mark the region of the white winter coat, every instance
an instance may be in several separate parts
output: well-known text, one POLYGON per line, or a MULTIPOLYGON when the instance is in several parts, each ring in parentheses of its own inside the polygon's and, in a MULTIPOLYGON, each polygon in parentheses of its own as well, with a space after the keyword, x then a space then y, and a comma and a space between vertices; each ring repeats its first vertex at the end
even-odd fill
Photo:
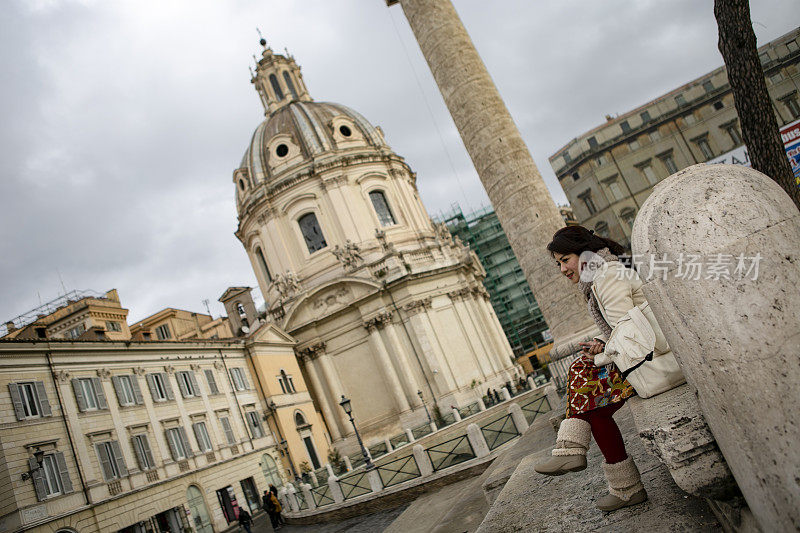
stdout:
POLYGON ((596 271, 592 286, 592 291, 602 315, 613 330, 609 338, 601 335, 596 338, 606 343, 605 351, 595 356, 595 364, 600 367, 613 361, 622 372, 644 360, 646 355, 653 351, 653 360, 645 363, 628 375, 627 379, 641 397, 647 398, 673 388, 685 382, 683 375, 658 323, 641 289, 643 283, 634 269, 627 268, 618 261, 606 261, 596 271))

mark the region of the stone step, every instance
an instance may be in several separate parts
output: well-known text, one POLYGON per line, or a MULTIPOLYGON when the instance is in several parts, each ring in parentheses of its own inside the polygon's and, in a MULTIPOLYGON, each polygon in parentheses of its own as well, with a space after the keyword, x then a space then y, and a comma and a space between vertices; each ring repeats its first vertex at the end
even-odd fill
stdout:
POLYGON ((720 525, 705 500, 688 495, 676 486, 665 466, 646 450, 637 434, 630 410, 624 406, 615 416, 626 442, 626 448, 639 467, 650 500, 642 504, 610 513, 599 512, 594 505, 596 499, 607 493, 607 488, 601 467, 602 457, 594 442, 587 456, 589 466, 585 471, 557 477, 542 476, 532 469, 537 462, 548 457, 554 438, 550 430, 550 446, 523 458, 498 495, 478 529, 478 533, 493 533, 522 531, 720 531, 720 525))

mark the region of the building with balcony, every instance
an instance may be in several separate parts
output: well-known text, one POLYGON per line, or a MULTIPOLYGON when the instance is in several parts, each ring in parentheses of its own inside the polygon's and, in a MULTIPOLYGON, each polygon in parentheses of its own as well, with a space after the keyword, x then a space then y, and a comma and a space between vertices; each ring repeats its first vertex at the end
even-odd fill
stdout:
MULTIPOLYGON (((573 139, 549 158, 551 164, 580 224, 629 247, 632 224, 640 207, 657 183, 681 169, 694 164, 706 162, 723 162, 734 163, 747 161, 736 110, 725 67, 720 67, 616 118, 608 115, 605 123, 573 139)), ((800 27, 759 48, 759 54, 778 125, 782 126, 800 118, 800 27)))

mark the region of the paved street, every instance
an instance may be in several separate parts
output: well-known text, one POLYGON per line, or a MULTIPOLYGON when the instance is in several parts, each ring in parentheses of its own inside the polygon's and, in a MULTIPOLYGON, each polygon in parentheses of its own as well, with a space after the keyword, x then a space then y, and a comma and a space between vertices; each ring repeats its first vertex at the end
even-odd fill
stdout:
MULTIPOLYGON (((377 533, 383 531, 406 509, 406 505, 395 509, 373 514, 355 517, 342 521, 323 524, 305 525, 287 525, 279 529, 279 533, 377 533)), ((254 519, 253 533, 270 533, 274 531, 270 525, 268 517, 264 512, 254 519)), ((227 530, 232 533, 238 531, 238 528, 227 530)))

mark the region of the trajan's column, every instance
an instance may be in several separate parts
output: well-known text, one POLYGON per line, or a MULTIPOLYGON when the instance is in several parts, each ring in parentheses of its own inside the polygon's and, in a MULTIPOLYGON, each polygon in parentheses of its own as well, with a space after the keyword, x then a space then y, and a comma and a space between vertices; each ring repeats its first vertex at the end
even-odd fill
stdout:
POLYGON ((450 0, 386 0, 389 6, 400 3, 474 165, 555 339, 557 354, 564 355, 571 350, 570 346, 594 328, 582 297, 560 273, 545 247, 556 230, 565 224, 516 126, 450 0))

